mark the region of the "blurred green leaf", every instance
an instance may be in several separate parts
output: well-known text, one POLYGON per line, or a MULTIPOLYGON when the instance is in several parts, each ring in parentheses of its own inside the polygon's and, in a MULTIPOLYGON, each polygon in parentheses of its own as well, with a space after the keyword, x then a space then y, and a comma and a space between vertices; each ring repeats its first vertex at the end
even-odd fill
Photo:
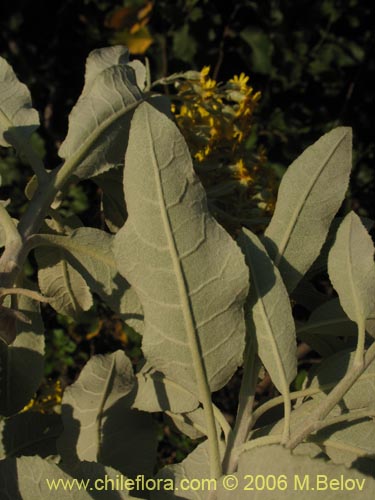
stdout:
POLYGON ((261 32, 259 29, 247 28, 240 33, 241 37, 250 47, 252 51, 251 59, 253 71, 265 74, 272 74, 272 62, 273 44, 267 33, 261 32))

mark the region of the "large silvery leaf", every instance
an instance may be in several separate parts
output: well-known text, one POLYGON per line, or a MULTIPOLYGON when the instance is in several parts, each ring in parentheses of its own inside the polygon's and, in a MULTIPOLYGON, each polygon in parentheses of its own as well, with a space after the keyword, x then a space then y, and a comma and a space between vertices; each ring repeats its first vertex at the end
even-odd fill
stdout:
MULTIPOLYGON (((181 414, 175 414, 168 412, 167 416, 169 417, 168 420, 173 428, 177 429, 180 433, 184 434, 190 438, 190 439, 195 440, 207 436, 206 425, 206 420, 203 408, 199 408, 189 413, 181 414)), ((220 433, 220 428, 221 427, 217 426, 216 431, 218 436, 220 433)))
POLYGON ((123 168, 113 168, 111 170, 93 178, 92 180, 98 185, 101 190, 101 201, 102 209, 105 221, 110 231, 116 233, 124 224, 127 216, 123 190, 123 168))
MULTIPOLYGON (((97 293, 114 311, 120 313, 125 322, 137 331, 141 333, 143 329, 143 314, 141 306, 135 292, 118 272, 111 245, 114 236, 97 229, 81 227, 70 232, 68 236, 53 234, 38 235, 38 241, 40 245, 47 245, 49 248, 37 248, 36 255, 40 267, 39 274, 39 283, 44 295, 55 297, 60 295, 70 306, 70 312, 76 302, 84 310, 90 307, 92 302, 90 291, 97 293), (72 275, 72 279, 68 280, 66 271, 62 274, 57 272, 63 265, 72 275), (56 261, 53 270, 51 262, 45 262, 46 256, 56 261), (56 289, 56 293, 51 289, 59 276, 59 285, 56 289), (74 276, 75 286, 71 282, 74 276), (59 267, 55 270, 57 263, 59 267)), ((52 302, 53 307, 56 303, 52 302)))
POLYGON ((119 284, 123 283, 123 288, 126 289, 126 281, 118 274, 113 253, 111 247, 113 237, 109 234, 98 229, 86 227, 81 227, 70 232, 69 236, 49 234, 38 235, 39 240, 39 244, 49 245, 53 247, 53 251, 56 252, 56 247, 63 250, 67 254, 66 257, 69 261, 85 279, 92 290, 103 298, 110 298, 117 292, 119 284))
POLYGON ((39 455, 45 457, 57 454, 56 445, 56 440, 62 431, 61 417, 56 414, 44 414, 34 411, 26 411, 0 421, 0 461, 6 457, 39 455))
MULTIPOLYGON (((191 439, 195 440, 208 435, 205 413, 202 407, 200 407, 190 412, 177 414, 168 411, 167 414, 171 421, 173 426, 177 428, 181 432, 186 435, 191 439)), ((215 419, 216 433, 220 437, 222 429, 217 419, 215 419)), ((216 412, 214 411, 215 416, 218 416, 220 411, 216 407, 216 412)), ((226 430, 231 428, 229 427, 226 421, 226 430)), ((225 422, 225 417, 222 418, 225 422)))
MULTIPOLYGON (((181 463, 164 467, 158 473, 156 477, 162 479, 167 489, 165 491, 162 487, 159 491, 152 492, 151 500, 166 500, 179 499, 200 500, 208 495, 210 491, 215 491, 216 479, 210 479, 209 458, 207 440, 197 446, 194 451, 189 454, 181 463), (201 481, 202 489, 185 488, 191 482, 197 486, 201 481), (174 484, 174 490, 170 491, 170 483, 174 484)), ((221 453, 224 454, 224 450, 220 449, 221 453)))
MULTIPOLYGON (((348 469, 342 465, 336 465, 328 463, 323 460, 294 454, 280 446, 273 445, 256 448, 240 455, 238 471, 235 475, 238 480, 235 496, 236 500, 244 500, 250 498, 249 491, 253 500, 299 500, 303 498, 307 500, 343 500, 372 499, 375 495, 375 480, 355 469, 348 469)), ((233 500, 233 492, 218 484, 218 500, 233 500)))
POLYGON ((44 331, 42 319, 39 310, 39 306, 36 302, 29 298, 21 295, 18 299, 18 310, 25 315, 32 321, 29 324, 16 320, 16 331, 17 335, 13 343, 9 346, 0 340, 0 414, 7 416, 13 415, 22 409, 30 400, 34 395, 40 384, 43 375, 44 359, 44 331))
POLYGON ((285 394, 290 384, 297 372, 297 348, 294 322, 289 298, 279 272, 256 235, 245 229, 239 238, 239 243, 243 251, 250 270, 251 284, 247 307, 250 317, 249 322, 251 335, 256 335, 258 346, 258 353, 274 384, 281 393, 285 394))
POLYGON ((32 132, 38 128, 39 124, 39 117, 37 111, 32 108, 31 96, 29 91, 26 86, 19 81, 13 70, 6 60, 0 57, 0 146, 8 147, 9 146, 16 146, 21 142, 28 139, 32 132))
POLYGON ((135 289, 143 307, 145 322, 142 349, 149 364, 192 392, 197 393, 197 376, 203 359, 205 376, 212 391, 218 390, 227 382, 242 361, 245 331, 243 309, 248 287, 248 271, 240 250, 232 239, 208 212, 205 192, 194 172, 187 145, 174 123, 147 103, 143 103, 138 108, 133 117, 125 161, 124 182, 126 202, 129 216, 125 226, 116 234, 114 248, 119 270, 135 289))
POLYGON ((150 412, 170 411, 174 413, 183 413, 195 410, 200 405, 196 395, 186 389, 175 381, 167 379, 164 374, 155 371, 146 366, 136 375, 136 395, 132 407, 143 411, 150 412))
MULTIPOLYGON (((311 314, 307 322, 301 323, 297 322, 297 337, 302 341, 307 343, 314 351, 318 353, 324 358, 328 357, 335 353, 355 345, 358 331, 356 324, 350 320, 343 310, 338 299, 334 298, 316 308, 311 314)), ((371 329, 370 322, 367 328, 371 329)))
MULTIPOLYGON (((354 356, 354 352, 348 350, 339 352, 324 360, 318 368, 311 382, 310 387, 315 388, 321 387, 326 394, 343 378, 348 368, 353 362, 354 356)), ((347 409, 354 410, 364 408, 375 408, 375 362, 372 362, 364 372, 344 396, 342 401, 347 409)), ((319 393, 314 395, 314 399, 322 399, 326 395, 319 393)))
POLYGON ((337 232, 336 240, 329 254, 328 263, 328 272, 332 283, 339 296, 340 302, 343 308, 350 319, 358 324, 365 322, 366 320, 375 309, 375 279, 374 246, 370 237, 357 215, 351 212, 345 218, 337 232))
POLYGON ((119 472, 109 467, 105 467, 101 464, 82 462, 73 471, 49 461, 36 456, 33 457, 10 458, 0 462, 0 490, 2 500, 91 500, 95 499, 112 500, 121 500, 129 497, 129 492, 123 488, 113 489, 109 487, 104 488, 105 484, 116 484, 116 479, 120 476, 119 472))
MULTIPOLYGON (((350 468, 356 460, 361 457, 368 457, 375 461, 375 423, 373 419, 367 419, 357 422, 353 421, 349 423, 346 422, 330 426, 319 431, 312 439, 316 442, 322 443, 325 452, 335 464, 342 464, 350 468)), ((375 467, 374 461, 373 467, 375 467)))
POLYGON ((297 335, 301 333, 329 335, 336 336, 355 336, 357 333, 357 329, 356 324, 348 318, 341 306, 338 298, 335 298, 323 304, 314 310, 311 314, 307 322, 300 325, 297 329, 297 335))
POLYGON ((93 299, 89 287, 78 271, 68 262, 65 252, 59 249, 51 248, 38 248, 35 253, 38 264, 38 280, 39 286, 43 294, 49 298, 49 303, 57 312, 74 318, 78 318, 82 312, 90 309, 93 304, 93 299))
MULTIPOLYGON (((337 232, 344 218, 342 217, 336 217, 332 222, 325 242, 318 257, 310 268, 306 275, 307 278, 312 277, 327 270, 327 265, 329 252, 333 245, 336 238, 337 232)), ((359 217, 362 223, 368 232, 370 232, 374 226, 374 221, 368 218, 364 217, 359 217)))
MULTIPOLYGON (((206 434, 205 428, 206 424, 203 409, 199 405, 199 401, 196 395, 186 389, 174 381, 167 379, 163 373, 154 371, 146 364, 136 376, 135 392, 135 398, 131 407, 144 411, 151 412, 158 412, 163 411, 167 413, 174 422, 177 428, 188 435, 193 439, 206 434)), ((214 408, 215 417, 220 410, 214 408)), ((220 435, 220 428, 217 424, 217 434, 220 435)))
POLYGON ((69 117, 69 128, 67 136, 59 149, 60 158, 73 161, 79 158, 79 167, 72 173, 81 178, 91 177, 107 170, 114 166, 122 163, 127 141, 131 112, 142 99, 142 93, 137 84, 137 77, 134 68, 128 64, 128 55, 126 47, 111 47, 93 51, 87 59, 85 84, 82 94, 73 109, 69 117))
POLYGON ((129 50, 121 44, 116 46, 109 47, 92 51, 89 55, 86 64, 85 84, 82 94, 84 96, 89 93, 98 75, 108 68, 109 68, 115 65, 127 65, 133 68, 135 74, 136 82, 139 88, 143 91, 146 77, 146 68, 140 61, 136 60, 129 62, 129 50))
POLYGON ((319 354, 323 358, 328 357, 340 351, 348 348, 348 345, 354 347, 355 339, 354 337, 349 337, 339 338, 339 337, 316 334, 315 333, 311 334, 308 332, 302 332, 298 333, 298 339, 310 346, 312 350, 319 354))
MULTIPOLYGON (((313 399, 309 399, 298 406, 294 408, 291 414, 290 421, 290 425, 291 433, 297 430, 302 422, 307 420, 316 409, 320 401, 313 399)), ((272 427, 269 432, 270 435, 280 435, 282 431, 283 427, 283 420, 278 420, 272 427)), ((330 417, 341 415, 342 411, 339 406, 335 406, 331 412, 330 417)), ((306 444, 301 442, 302 446, 306 444)), ((298 451, 298 447, 294 449, 298 451)), ((319 388, 316 389, 319 391, 319 388)))
POLYGON ((81 96, 83 97, 90 94, 90 92, 95 83, 96 78, 104 71, 113 66, 129 64, 129 53, 126 47, 118 45, 116 46, 93 50, 89 55, 86 62, 85 81, 84 87, 81 96))
POLYGON ((64 430, 58 442, 58 449, 65 462, 73 462, 77 460, 97 461, 115 467, 123 473, 132 476, 138 473, 150 475, 153 469, 156 446, 152 421, 150 415, 130 409, 133 399, 132 391, 134 384, 134 378, 131 363, 123 351, 117 351, 112 354, 104 356, 95 356, 89 361, 74 384, 66 389, 63 400, 62 415, 64 430))
POLYGON ((347 189, 351 167, 351 150, 352 146, 351 129, 343 127, 339 127, 326 134, 315 143, 304 151, 288 168, 280 185, 275 212, 265 234, 265 246, 279 269, 289 292, 293 290, 318 256, 325 240, 332 220, 340 207, 347 189))
MULTIPOLYGON (((323 304, 314 310, 306 323, 300 324, 297 329, 297 335, 306 333, 312 335, 352 336, 357 336, 357 327, 355 323, 349 319, 347 315, 342 308, 338 298, 334 298, 323 304)), ((375 312, 366 323, 366 330, 372 335, 375 330, 371 321, 375 319, 375 312)))

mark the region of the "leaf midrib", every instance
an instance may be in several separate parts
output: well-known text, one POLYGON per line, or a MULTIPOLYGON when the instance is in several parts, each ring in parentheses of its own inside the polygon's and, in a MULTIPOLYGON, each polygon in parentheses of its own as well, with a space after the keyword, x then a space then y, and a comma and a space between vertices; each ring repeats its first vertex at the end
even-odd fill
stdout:
POLYGON ((136 108, 139 104, 147 99, 148 95, 144 95, 138 100, 137 100, 115 113, 105 120, 89 134, 80 147, 73 152, 65 161, 63 165, 56 175, 55 184, 55 190, 56 192, 63 187, 67 179, 74 173, 74 169, 82 162, 84 161, 86 155, 100 137, 104 131, 124 115, 136 108))
POLYGON ((207 434, 209 446, 210 466, 210 474, 212 478, 218 478, 222 475, 218 439, 211 397, 211 393, 206 369, 201 349, 190 297, 188 296, 187 286, 181 260, 178 251, 165 201, 161 175, 158 165, 156 152, 153 134, 151 128, 151 121, 148 117, 147 107, 145 123, 148 131, 147 138, 150 147, 152 164, 157 195, 159 203, 161 217, 169 248, 173 267, 176 278, 181 307, 196 380, 199 398, 203 406, 207 428, 207 434))
POLYGON ((196 361, 193 356, 200 356, 196 335, 195 323, 192 310, 190 299, 187 292, 185 279, 180 258, 178 251, 176 242, 174 237, 168 212, 166 207, 162 183, 161 176, 158 166, 156 153, 153 140, 152 141, 153 134, 150 125, 150 120, 146 120, 148 132, 147 136, 152 154, 152 164, 154 175, 156 190, 164 229, 166 236, 173 267, 174 273, 176 279, 182 312, 189 345, 194 365, 196 361))
POLYGON ((271 323, 268 317, 263 299, 261 295, 259 285, 257 280, 256 273, 251 256, 249 259, 250 263, 251 273, 253 280, 252 284, 256 293, 258 303, 260 308, 260 312, 268 334, 271 344, 273 353, 276 359, 277 367, 278 372, 281 379, 281 384, 282 388, 280 391, 281 393, 288 394, 289 390, 289 384, 287 380, 286 373, 283 365, 279 348, 275 339, 271 323))
POLYGON ((66 260, 64 254, 60 250, 60 261, 62 269, 62 276, 65 283, 65 285, 67 292, 68 292, 71 303, 73 305, 73 309, 77 312, 81 309, 75 296, 74 291, 74 285, 72 288, 71 278, 70 280, 69 264, 66 260))
POLYGON ((108 371, 108 375, 106 379, 104 388, 98 409, 96 420, 96 427, 98 444, 97 453, 96 452, 98 462, 100 462, 101 445, 102 441, 101 436, 102 438, 102 419, 106 402, 110 393, 111 385, 113 378, 116 361, 116 353, 111 358, 111 365, 108 371))
POLYGON ((287 247, 293 233, 296 227, 298 218, 299 218, 302 212, 306 202, 311 193, 311 192, 318 181, 324 169, 343 141, 347 135, 347 130, 345 132, 337 143, 328 154, 324 161, 322 163, 321 168, 317 170, 316 175, 312 177, 307 190, 305 195, 300 197, 299 201, 293 212, 281 242, 277 250, 277 254, 274 260, 276 266, 278 267, 287 247))
POLYGON ((315 330, 322 327, 333 325, 338 325, 342 323, 353 323, 353 322, 350 318, 346 317, 343 317, 339 318, 334 318, 332 319, 319 321, 310 323, 308 322, 297 329, 297 334, 301 333, 305 333, 311 330, 315 330))
POLYGON ((353 273, 353 268, 352 245, 351 246, 352 238, 352 227, 353 221, 351 217, 349 220, 349 225, 347 237, 348 240, 346 246, 347 251, 346 256, 349 286, 352 297, 356 317, 354 320, 358 325, 365 321, 358 295, 354 278, 353 273))

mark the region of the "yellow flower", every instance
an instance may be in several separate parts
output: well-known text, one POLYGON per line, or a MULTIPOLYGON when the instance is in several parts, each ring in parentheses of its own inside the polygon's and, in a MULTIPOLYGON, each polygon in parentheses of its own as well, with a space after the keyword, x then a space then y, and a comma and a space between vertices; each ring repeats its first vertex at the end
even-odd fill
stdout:
POLYGON ((198 107, 197 105, 197 113, 202 117, 209 117, 210 115, 209 111, 204 107, 199 105, 198 107))
POLYGON ((43 413, 53 413, 56 406, 61 405, 62 399, 62 388, 60 380, 52 381, 50 380, 43 384, 39 392, 20 412, 33 411, 43 413))
POLYGON ((208 144, 205 148, 197 152, 194 156, 199 162, 203 162, 210 154, 211 152, 211 148, 208 144))
MULTIPOLYGON (((258 91, 253 95, 252 99, 254 102, 258 102, 260 100, 261 96, 261 92, 259 91, 258 91)), ((252 87, 251 90, 252 91, 253 91, 252 87)))
POLYGON ((217 83, 214 79, 208 78, 209 73, 210 69, 210 66, 206 66, 201 70, 200 75, 200 82, 201 92, 199 88, 198 91, 202 95, 203 99, 208 99, 214 96, 215 91, 217 83))
POLYGON ((236 162, 235 167, 234 177, 237 178, 242 185, 247 186, 254 181, 248 170, 243 159, 244 158, 241 158, 236 162))
POLYGON ((200 79, 201 83, 204 82, 210 71, 210 66, 208 65, 209 66, 204 66, 200 72, 200 79))
POLYGON ((271 211, 272 197, 274 190, 270 170, 264 167, 267 161, 264 150, 258 147, 252 150, 248 149, 249 139, 253 131, 253 116, 261 96, 260 92, 254 90, 249 84, 250 77, 243 73, 234 76, 227 83, 219 83, 209 77, 210 67, 205 65, 201 71, 193 76, 189 73, 184 80, 176 80, 178 99, 173 109, 177 123, 189 147, 202 182, 212 196, 213 204, 218 206, 233 217, 244 218, 251 217, 255 211, 271 211), (260 192, 268 193, 266 197, 260 196, 260 192))
POLYGON ((231 83, 237 87, 239 87, 242 92, 246 92, 248 90, 247 83, 249 80, 249 76, 247 76, 242 72, 239 76, 235 75, 234 76, 233 78, 229 80, 229 83, 231 83))

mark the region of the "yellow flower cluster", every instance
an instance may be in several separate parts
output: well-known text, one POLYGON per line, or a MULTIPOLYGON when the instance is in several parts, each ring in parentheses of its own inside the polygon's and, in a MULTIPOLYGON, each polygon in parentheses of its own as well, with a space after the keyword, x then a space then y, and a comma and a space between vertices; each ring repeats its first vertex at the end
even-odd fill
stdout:
POLYGON ((42 386, 39 394, 32 398, 30 402, 23 408, 22 412, 31 411, 39 412, 45 414, 53 413, 61 404, 62 400, 62 394, 63 392, 60 380, 53 381, 49 380, 44 384, 42 386))
POLYGON ((230 216, 241 217, 250 217, 255 214, 262 215, 266 212, 272 212, 274 207, 274 190, 275 184, 270 170, 265 167, 267 159, 264 148, 248 145, 254 142, 255 129, 253 125, 253 115, 261 96, 260 92, 254 90, 249 84, 249 77, 242 73, 221 84, 209 76, 210 67, 206 66, 199 72, 188 72, 185 77, 176 80, 177 95, 172 110, 175 115, 177 123, 187 142, 194 160, 196 169, 207 190, 208 196, 230 216))

